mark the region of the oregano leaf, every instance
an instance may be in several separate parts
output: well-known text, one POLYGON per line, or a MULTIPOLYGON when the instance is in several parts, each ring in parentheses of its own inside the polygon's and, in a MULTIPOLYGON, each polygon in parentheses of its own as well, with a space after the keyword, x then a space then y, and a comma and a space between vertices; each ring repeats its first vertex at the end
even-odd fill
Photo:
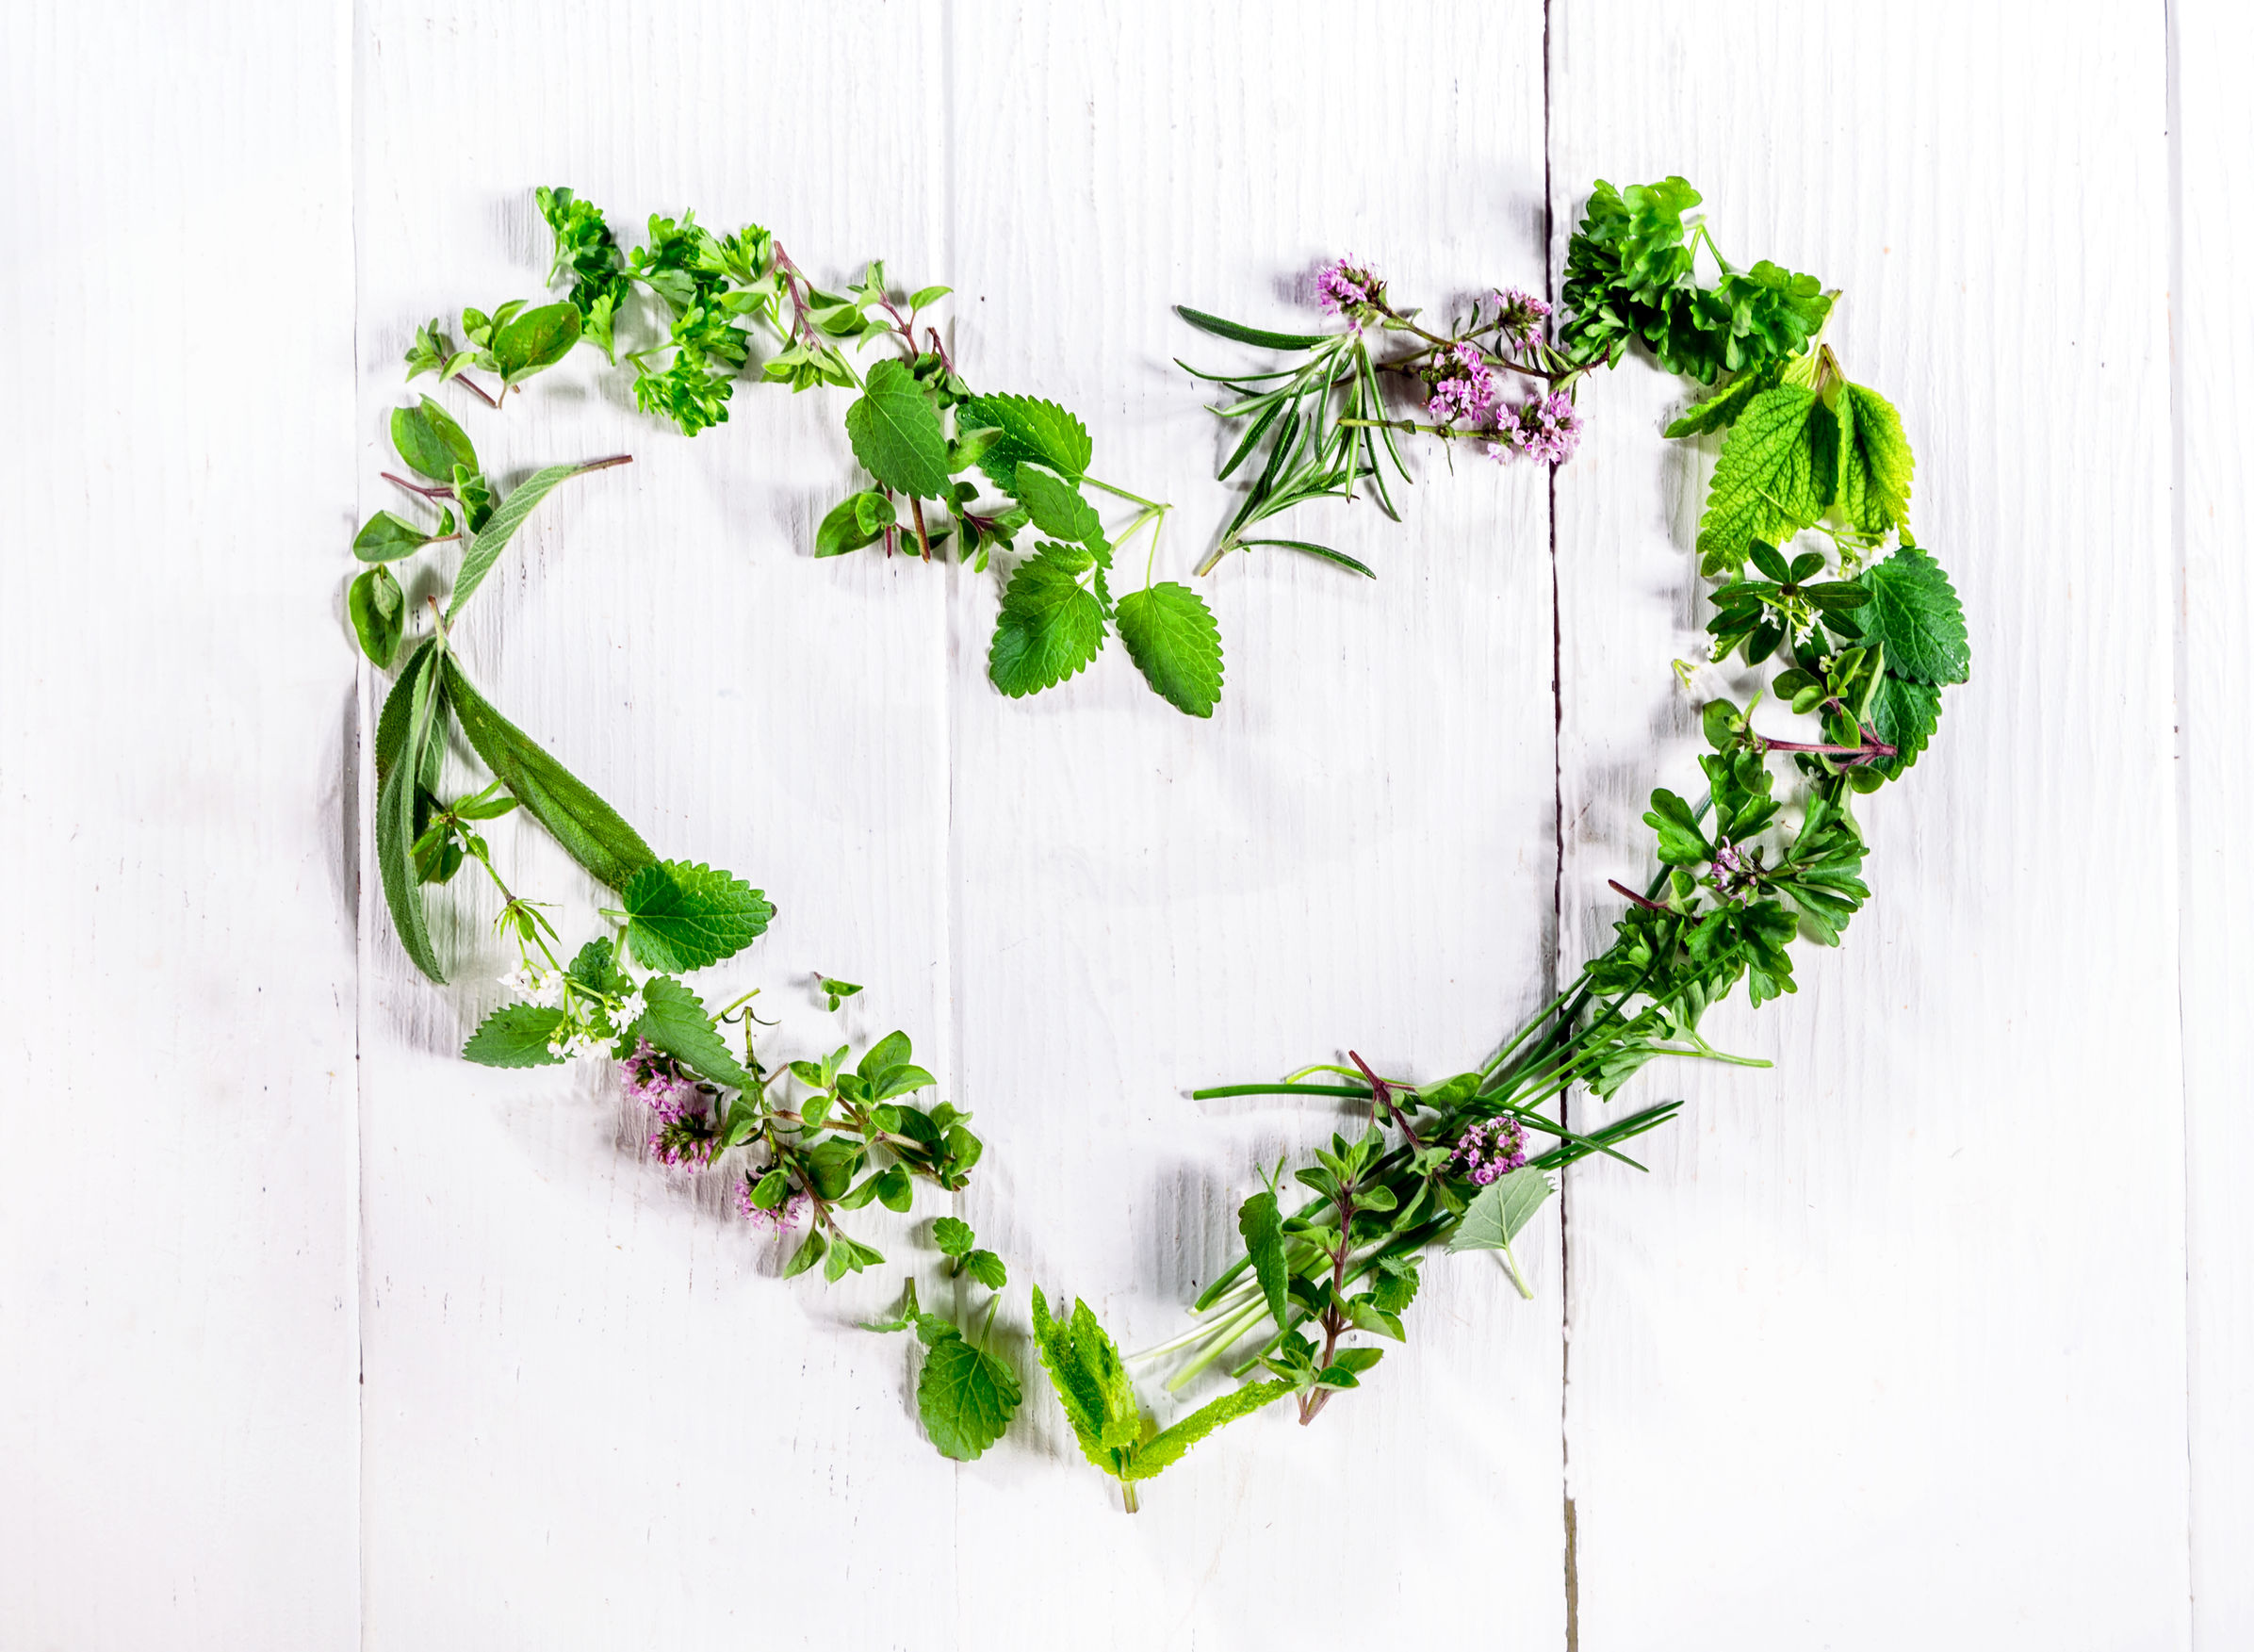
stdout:
POLYGON ((443 484, 450 481, 456 464, 475 472, 479 467, 473 443, 456 421, 433 400, 424 395, 417 406, 394 409, 390 426, 393 444, 402 461, 417 474, 443 484))
POLYGON ((640 868, 620 891, 622 906, 629 915, 625 940, 633 957, 645 968, 664 972, 686 972, 705 968, 743 950, 762 934, 776 911, 760 891, 728 873, 699 864, 664 860, 640 868))
POLYGON ((916 497, 938 498, 946 496, 950 483, 944 434, 929 396, 903 363, 888 358, 868 370, 864 393, 845 413, 845 426, 857 460, 886 487, 916 497))
POLYGON ((351 583, 348 596, 348 610, 358 640, 367 657, 379 667, 388 668, 396 658, 404 634, 404 600, 401 587, 386 566, 379 565, 362 572, 351 583))
POLYGON ((361 562, 381 564, 404 558, 421 549, 433 536, 416 524, 387 510, 380 510, 370 516, 358 532, 352 543, 353 553, 361 562))
POLYGON ((1123 646, 1153 689, 1176 708, 1192 716, 1210 717, 1217 705, 1222 685, 1222 648, 1217 624, 1202 598, 1184 585, 1169 581, 1126 596, 1118 604, 1116 621, 1123 646))

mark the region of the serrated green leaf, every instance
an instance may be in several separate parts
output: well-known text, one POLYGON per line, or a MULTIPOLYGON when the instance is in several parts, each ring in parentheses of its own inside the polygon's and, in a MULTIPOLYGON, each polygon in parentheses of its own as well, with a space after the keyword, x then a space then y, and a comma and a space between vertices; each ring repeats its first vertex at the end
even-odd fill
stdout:
POLYGON ((1471 1201, 1446 1248, 1451 1254, 1475 1250, 1508 1250, 1511 1241, 1522 1231, 1553 1191, 1546 1171, 1527 1166, 1504 1174, 1481 1189, 1471 1201))
POLYGON ((368 658, 379 667, 388 668, 395 661, 404 634, 404 601, 402 588, 387 567, 380 565, 365 571, 353 580, 348 594, 348 609, 358 641, 368 658))
POLYGON ((989 653, 989 674, 997 688, 1014 698, 1050 688, 1084 669, 1102 648, 1105 634, 1102 607, 1095 594, 1080 585, 1079 576, 1093 565, 1092 554, 1079 546, 1045 544, 1014 572, 1005 590, 989 653))
POLYGON ((907 367, 896 360, 882 360, 869 370, 863 396, 848 408, 844 423, 858 462, 883 484, 898 492, 923 498, 944 498, 949 486, 945 438, 932 401, 907 367))
POLYGON ((1780 384, 1755 396, 1731 428, 1714 471, 1698 532, 1698 548, 1709 570, 1732 570, 1740 565, 1753 540, 1781 542, 1818 519, 1828 503, 1836 472, 1836 420, 1813 392, 1795 385, 1780 384))
POLYGON ((643 983, 645 1013, 632 1026, 624 1030, 623 1040, 629 1048, 635 1039, 645 1039, 655 1048, 678 1059, 707 1080, 733 1088, 749 1088, 757 1083, 729 1052, 699 997, 684 984, 670 975, 656 975, 643 983))
POLYGON ((762 934, 776 911, 760 891, 728 873, 701 864, 664 860, 641 868, 620 891, 622 908, 629 914, 625 940, 635 960, 649 970, 682 973, 706 968, 741 951, 762 934))
POLYGON ((1839 509, 1850 524, 1869 533, 1883 534, 1906 522, 1914 473, 1914 457, 1896 409, 1881 396, 1862 385, 1849 384, 1842 399, 1839 509))
POLYGON ((1754 398, 1782 382, 1784 369, 1781 362, 1740 375, 1721 390, 1690 407, 1667 427, 1663 434, 1669 438, 1683 438, 1730 427, 1754 398))
POLYGON ((1282 1379, 1252 1383, 1219 1397, 1150 1439, 1134 1452, 1122 1479, 1136 1480, 1152 1478, 1173 1464, 1190 1448, 1222 1426, 1250 1415, 1293 1391, 1294 1384, 1282 1379))
POLYGON ((631 980, 617 964, 612 942, 607 939, 598 939, 585 943, 568 967, 567 973, 592 992, 612 997, 624 995, 631 989, 631 980))
POLYGON ((941 1455, 956 1461, 973 1461, 1004 1434, 1022 1398, 1017 1378, 999 1359, 958 1336, 941 1341, 928 1349, 917 1385, 918 1407, 928 1436, 941 1455))
POLYGON ((1106 1409, 1102 1386, 1085 1366, 1069 1324, 1053 1317, 1037 1284, 1031 1294, 1035 1339, 1041 1362, 1086 1457, 1105 1473, 1117 1473, 1117 1464, 1102 1438, 1106 1409))
POLYGON ((657 858, 634 830, 608 804, 490 706, 467 680, 450 656, 444 661, 446 694, 473 748, 516 799, 586 871, 608 887, 617 889, 657 858))
POLYGON ((1288 1270, 1282 1239, 1282 1219, 1275 1193, 1265 1189, 1249 1197, 1239 1210, 1238 1226, 1262 1293, 1280 1330, 1288 1328, 1288 1270))
POLYGON ((1202 598, 1178 582, 1161 582, 1119 599, 1115 618, 1121 640, 1131 658, 1156 692, 1182 712, 1199 717, 1211 717, 1222 686, 1222 649, 1217 624, 1202 598))
POLYGON ((936 1219, 933 1229, 933 1240, 941 1252, 952 1257, 964 1255, 973 1247, 975 1237, 974 1232, 969 1224, 956 1218, 946 1217, 936 1219))
POLYGON ((992 395, 970 399, 957 407, 956 421, 958 430, 998 428, 1003 434, 979 459, 979 467, 1001 490, 1017 498, 1016 466, 1028 460, 1044 466, 1076 483, 1085 475, 1092 454, 1092 443, 1085 427, 1077 417, 1055 402, 1014 395, 992 395))
POLYGON ((1108 548, 1099 515, 1072 483, 1047 466, 1023 458, 1015 466, 1016 496, 1025 507, 1035 528, 1060 540, 1078 543, 1096 548, 1108 548))
POLYGON ((470 1062, 498 1068, 526 1068, 562 1063, 563 1057, 550 1054, 548 1046, 564 1026, 564 1013, 561 1008, 547 1008, 520 1002, 497 1009, 482 1022, 465 1045, 462 1055, 470 1062))
POLYGON ((1938 562, 1922 550, 1903 548, 1863 571, 1859 582, 1871 597, 1856 613, 1866 641, 1883 644, 1887 671, 1919 682, 1939 684, 1968 681, 1969 662, 1968 633, 1961 602, 1938 562))
POLYGON ((1006 1265, 996 1252, 986 1249, 975 1249, 963 1257, 963 1270, 991 1291, 1001 1291, 1007 1284, 1006 1265))
POLYGON ((474 447, 469 437, 439 404, 425 395, 416 407, 394 409, 390 428, 394 446, 403 462, 416 472, 441 484, 449 482, 457 463, 474 472, 479 468, 474 447))
POLYGON ((544 467, 510 492, 475 534, 457 571, 446 616, 449 625, 492 568, 508 543, 537 504, 562 482, 596 466, 585 465, 567 465, 544 467))
POLYGON ((1869 721, 1881 741, 1897 748, 1898 756, 1873 763, 1871 767, 1892 778, 1913 764, 1929 744, 1941 715, 1941 694, 1938 685, 1912 681, 1889 670, 1883 674, 1869 704, 1869 721))

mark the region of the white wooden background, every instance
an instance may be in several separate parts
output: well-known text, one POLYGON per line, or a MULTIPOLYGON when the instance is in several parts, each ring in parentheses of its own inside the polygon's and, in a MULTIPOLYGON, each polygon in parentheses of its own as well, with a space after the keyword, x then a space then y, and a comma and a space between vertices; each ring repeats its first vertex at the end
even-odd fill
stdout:
MULTIPOLYGON (((0 1645, 19 1648, 1277 1646, 1296 1628, 1531 1647, 2229 1648, 2254 1644, 2254 1226, 2238 1047, 2249 1006, 2244 458, 2249 27, 2229 0, 2175 5, 1085 5, 19 3, 0 59, 0 293, 10 330, 0 829, 17 893, 0 1003, 15 1078, 0 1116, 0 1645), (415 321, 535 291, 547 256, 531 187, 570 182, 629 231, 652 209, 769 224, 816 274, 953 283, 955 351, 974 384, 1054 395, 1087 417, 1101 475, 1178 503, 1177 578, 1223 508, 1213 425, 1168 358, 1194 346, 1171 302, 1290 323, 1315 259, 1352 251, 1432 300, 1554 270, 1589 183, 1675 172, 1706 189, 1724 244, 1842 284, 1841 352, 1902 405, 1919 452, 1917 520, 1967 595, 1976 669, 1910 783, 1873 801, 1875 906, 1789 1001, 1715 1024, 1770 1071, 1651 1070, 1621 1102, 1690 1099, 1645 1174, 1582 1168, 1528 1248, 1533 1303, 1476 1262, 1434 1268, 1405 1353, 1304 1434, 1278 1410, 1204 1446, 1124 1519, 1037 1388, 1005 1445, 956 1469, 918 1437, 905 1346, 852 1328, 898 1280, 782 1284, 773 1243, 648 1164, 609 1083, 466 1068, 453 1051, 499 991, 486 903, 453 925, 458 986, 423 984, 389 937, 368 861, 367 734, 380 684, 355 666, 340 599, 415 321)), ((1240 558, 1214 581, 1230 685, 1209 726, 1165 709, 1116 657, 1032 703, 984 683, 992 581, 877 558, 811 561, 810 523, 851 474, 835 397, 744 389, 730 425, 690 443, 638 417, 585 352, 501 417, 458 406, 495 468, 631 450, 634 466, 571 484, 520 538, 462 641, 487 688, 662 847, 750 875, 782 908, 743 972, 797 1051, 834 1030, 806 985, 816 969, 871 983, 841 1019, 861 1039, 902 1025, 990 1144, 963 1212, 1027 1281, 1086 1294, 1131 1347, 1161 1337, 1225 1253, 1254 1162, 1332 1126, 1317 1109, 1186 1096, 1356 1046, 1382 1067, 1442 1074, 1472 1062, 1609 923, 1609 877, 1641 873, 1642 795, 1690 772, 1692 710, 1667 672, 1698 624, 1688 543, 1707 461, 1656 435, 1681 387, 1637 365, 1592 384, 1584 455, 1556 477, 1428 459, 1403 532, 1356 514, 1336 531, 1383 579, 1240 558)), ((502 863, 584 924, 590 888, 542 838, 504 824, 502 863)))

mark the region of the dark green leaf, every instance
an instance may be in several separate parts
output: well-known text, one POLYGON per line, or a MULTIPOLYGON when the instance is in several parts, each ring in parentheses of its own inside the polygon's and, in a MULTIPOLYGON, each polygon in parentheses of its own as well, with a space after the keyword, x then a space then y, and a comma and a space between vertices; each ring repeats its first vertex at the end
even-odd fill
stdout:
POLYGON ((643 984, 645 1015, 623 1033, 622 1042, 630 1047, 634 1039, 646 1039, 653 1047, 678 1059, 709 1081, 732 1088, 750 1088, 757 1083, 729 1052, 699 997, 684 984, 669 975, 652 976, 643 984))
POLYGON ((880 492, 866 490, 849 496, 827 513, 817 529, 815 554, 818 558, 844 554, 865 547, 880 539, 885 529, 897 523, 897 514, 893 501, 880 492))
POLYGON ((1288 1328, 1287 1266, 1282 1240, 1282 1221, 1276 1194, 1266 1189, 1250 1197, 1239 1209, 1238 1226, 1263 1295, 1280 1330, 1288 1328))
POLYGON ((379 564, 404 558, 422 548, 433 537, 417 525, 389 511, 378 511, 365 523, 353 541, 352 548, 356 557, 363 562, 379 564))
POLYGON ((1342 552, 1315 543, 1286 539, 1239 539, 1235 542, 1239 547, 1266 546, 1291 548, 1345 566, 1372 579, 1376 578, 1374 571, 1364 564, 1342 552))
POLYGON ((1264 348, 1285 350, 1309 349, 1331 342, 1333 335, 1291 334, 1250 327, 1178 303, 1174 309, 1183 319, 1204 332, 1238 342, 1264 348))
POLYGON ((523 311, 515 316, 493 336, 492 350, 506 384, 514 384, 563 359, 580 337, 581 314, 571 303, 556 303, 523 311))
POLYGON ((1968 635, 1962 605, 1941 566, 1929 553, 1905 548, 1864 570, 1859 582, 1871 598, 1857 615, 1867 641, 1884 644, 1886 669, 1917 681, 1936 684, 1966 682, 1969 675, 1968 635))
POLYGON ((1016 395, 989 395, 965 401, 956 411, 958 430, 993 428, 1003 434, 979 459, 979 467, 1001 490, 1017 497, 1016 466, 1027 460, 1038 463, 1077 483, 1086 472, 1092 454, 1092 443, 1083 423, 1057 403, 1016 395))
POLYGON ((400 586, 388 568, 381 565, 364 571, 351 584, 347 604, 358 641, 368 658, 380 667, 388 668, 395 661, 404 634, 404 598, 400 586))
POLYGON ((1102 648, 1105 634, 1101 605, 1093 593, 1083 587, 1078 577, 1094 565, 1091 554, 1079 546, 1045 544, 1009 578, 989 654, 989 674, 997 688, 1015 698, 1051 687, 1084 669, 1102 648))
MULTIPOLYGON (((395 685, 392 699, 407 695, 403 741, 379 789, 376 816, 376 848, 380 877, 395 929, 407 955, 432 981, 445 982, 429 933, 427 914, 411 848, 417 835, 416 806, 418 784, 429 754, 439 741, 447 698, 439 674, 428 667, 429 653, 419 651, 395 685)), ((379 727, 379 760, 383 755, 383 725, 392 719, 388 701, 379 727)))
POLYGON ((1016 496, 1025 507, 1035 528, 1060 540, 1079 543, 1098 549, 1107 547, 1099 515, 1072 483, 1052 469, 1030 459, 1021 459, 1015 468, 1016 496))

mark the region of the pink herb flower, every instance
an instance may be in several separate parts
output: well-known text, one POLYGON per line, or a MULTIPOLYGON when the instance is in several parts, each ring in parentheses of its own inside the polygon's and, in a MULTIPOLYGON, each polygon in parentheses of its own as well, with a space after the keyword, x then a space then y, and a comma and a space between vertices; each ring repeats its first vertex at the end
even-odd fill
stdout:
POLYGON ((793 1225, 808 1207, 808 1195, 802 1190, 792 1192, 773 1210, 761 1208, 754 1201, 756 1179, 747 1177, 738 1185, 736 1199, 739 1211, 756 1226, 776 1234, 793 1225))
POLYGON ((1518 351, 1527 350, 1542 339, 1545 321, 1552 312, 1549 304, 1521 288, 1499 289, 1494 295, 1501 308, 1499 319, 1501 340, 1508 349, 1518 351))
POLYGON ((1343 257, 1317 272, 1316 289, 1325 313, 1348 319, 1356 333, 1382 298, 1383 282, 1370 271, 1348 264, 1343 257))
POLYGON ((1506 1173, 1523 1167, 1526 1161, 1524 1127, 1515 1120, 1505 1114, 1473 1125, 1460 1137, 1449 1166, 1478 1186, 1486 1186, 1506 1173))
POLYGON ((656 1050, 645 1038, 637 1039, 636 1052, 619 1064, 626 1095, 647 1104, 662 1125, 679 1122, 693 1111, 702 1112, 702 1099, 696 1085, 674 1058, 656 1050))
POLYGON ((1457 344, 1450 353, 1441 358, 1443 375, 1433 383, 1427 409, 1439 421, 1449 423, 1460 421, 1475 425, 1483 422, 1498 401, 1492 371, 1482 352, 1470 345, 1457 344))
POLYGON ((1500 462, 1522 456, 1539 462, 1558 464, 1572 458, 1583 433, 1583 422, 1567 392, 1555 392, 1530 399, 1507 418, 1496 433, 1496 439, 1488 450, 1500 462))

